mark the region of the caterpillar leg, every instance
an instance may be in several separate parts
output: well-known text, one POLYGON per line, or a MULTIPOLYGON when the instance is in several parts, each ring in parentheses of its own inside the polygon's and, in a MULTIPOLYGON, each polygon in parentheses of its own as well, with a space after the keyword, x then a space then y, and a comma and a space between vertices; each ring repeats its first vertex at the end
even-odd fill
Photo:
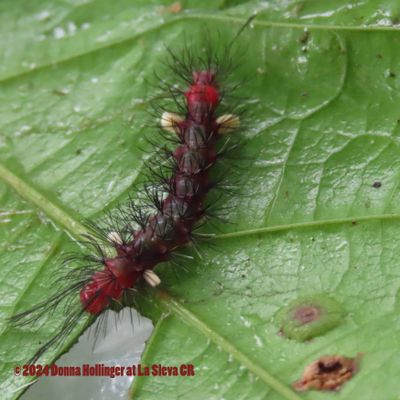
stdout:
POLYGON ((161 117, 160 124, 161 122, 161 127, 166 131, 172 133, 178 133, 179 131, 179 125, 184 119, 185 118, 175 113, 169 112, 164 112, 161 117))
POLYGON ((240 120, 239 116, 231 114, 224 114, 216 119, 216 121, 219 126, 218 133, 220 134, 224 134, 229 133, 235 130, 240 127, 240 120))
POLYGON ((113 231, 112 231, 108 234, 107 238, 111 244, 123 245, 123 241, 121 237, 117 232, 113 231))
POLYGON ((148 269, 144 271, 143 276, 145 280, 151 287, 155 287, 159 285, 161 282, 160 278, 156 274, 155 272, 149 269, 148 269))

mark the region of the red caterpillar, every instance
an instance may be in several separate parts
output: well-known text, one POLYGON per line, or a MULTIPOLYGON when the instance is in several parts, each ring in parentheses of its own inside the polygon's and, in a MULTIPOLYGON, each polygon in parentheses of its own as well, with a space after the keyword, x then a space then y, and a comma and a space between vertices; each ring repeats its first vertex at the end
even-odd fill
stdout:
POLYGON ((187 112, 185 117, 164 111, 161 121, 163 128, 177 134, 179 145, 170 155, 173 163, 172 173, 167 182, 169 190, 166 198, 156 202, 157 213, 144 216, 140 228, 131 232, 131 239, 126 241, 116 232, 110 232, 108 238, 116 251, 116 256, 103 258, 104 269, 95 273, 80 292, 82 307, 91 314, 97 314, 109 307, 112 301, 121 301, 125 292, 135 286, 136 281, 142 277, 153 287, 161 282, 153 270, 158 263, 169 260, 172 251, 190 242, 193 229, 196 223, 203 218, 205 212, 204 200, 212 185, 209 178, 209 170, 217 160, 216 144, 222 133, 238 125, 238 118, 228 115, 217 118, 215 112, 220 100, 220 95, 215 71, 211 70, 194 71, 191 85, 185 93, 187 112))
MULTIPOLYGON (((14 325, 21 326, 35 321, 45 313, 53 311, 61 303, 65 304, 66 317, 60 332, 38 350, 31 362, 37 360, 47 348, 62 341, 74 328, 81 317, 88 314, 93 315, 86 324, 90 325, 94 318, 108 309, 118 310, 133 303, 136 283, 142 279, 154 287, 160 283, 160 279, 153 270, 158 263, 171 260, 177 249, 191 241, 196 228, 208 212, 205 203, 206 195, 216 185, 209 172, 222 155, 217 149, 221 140, 224 148, 227 141, 222 140, 223 135, 236 129, 239 125, 239 117, 231 114, 219 115, 217 111, 227 93, 220 88, 220 72, 216 60, 221 64, 221 59, 212 58, 210 54, 204 59, 191 56, 179 60, 172 52, 172 69, 179 74, 188 85, 186 91, 169 91, 182 97, 176 100, 183 115, 165 111, 161 115, 161 128, 174 138, 175 148, 171 150, 164 150, 163 166, 152 166, 152 172, 160 181, 158 185, 146 185, 144 189, 147 199, 144 206, 132 201, 112 214, 104 224, 89 223, 92 234, 87 237, 88 254, 70 257, 68 261, 78 262, 77 266, 58 279, 55 285, 64 285, 48 300, 11 318, 14 325), (201 66, 193 69, 194 62, 201 66), (148 212, 149 204, 154 211, 148 212)), ((228 56, 227 50, 224 55, 225 61, 228 56)))

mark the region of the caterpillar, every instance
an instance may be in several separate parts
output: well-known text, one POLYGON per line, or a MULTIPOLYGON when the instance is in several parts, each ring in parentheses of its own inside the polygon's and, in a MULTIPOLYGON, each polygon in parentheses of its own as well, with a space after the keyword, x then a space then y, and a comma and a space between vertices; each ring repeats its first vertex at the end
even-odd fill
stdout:
POLYGON ((125 307, 135 306, 138 282, 143 281, 152 287, 158 286, 162 281, 154 270, 157 265, 187 255, 179 253, 179 249, 190 243, 195 243, 198 229, 210 213, 206 200, 210 192, 221 185, 221 179, 212 176, 215 166, 230 148, 230 137, 237 131, 241 124, 239 112, 222 112, 231 87, 221 85, 222 75, 234 67, 230 55, 232 43, 253 18, 244 25, 223 52, 222 56, 217 56, 209 47, 203 55, 196 55, 187 47, 180 57, 169 49, 171 71, 187 86, 180 90, 175 84, 167 86, 167 92, 176 106, 172 109, 162 106, 156 108, 163 137, 173 144, 173 148, 163 145, 156 148, 155 155, 147 166, 152 183, 143 184, 143 196, 132 199, 108 213, 100 223, 86 222, 89 233, 85 235, 85 250, 83 254, 73 254, 67 257, 54 282, 57 291, 49 299, 13 316, 10 322, 16 327, 34 323, 44 315, 52 312, 63 303, 66 317, 58 333, 39 348, 29 362, 34 363, 49 347, 59 345, 71 333, 81 318, 86 317, 88 326, 108 309, 118 311, 125 307), (65 265, 73 263, 75 267, 63 269, 65 265))

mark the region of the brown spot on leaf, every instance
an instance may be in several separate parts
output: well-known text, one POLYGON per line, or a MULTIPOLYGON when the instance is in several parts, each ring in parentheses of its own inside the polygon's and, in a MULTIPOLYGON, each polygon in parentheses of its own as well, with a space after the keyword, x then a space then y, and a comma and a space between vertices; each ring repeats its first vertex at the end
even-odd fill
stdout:
POLYGON ((354 376, 357 371, 360 355, 355 358, 349 358, 339 355, 330 355, 326 356, 323 356, 310 364, 304 370, 302 378, 294 383, 293 387, 298 391, 316 390, 323 391, 332 391, 339 390, 342 386, 344 384, 354 376))
POLYGON ((372 186, 374 188, 380 188, 382 185, 383 184, 379 181, 375 181, 372 186))
POLYGON ((179 2, 175 2, 167 6, 163 9, 164 11, 169 13, 176 14, 180 13, 182 10, 182 4, 179 2))
POLYGON ((303 325, 311 323, 319 319, 321 315, 321 311, 319 307, 313 306, 303 306, 305 307, 300 307, 295 310, 293 317, 298 321, 300 325, 303 325))

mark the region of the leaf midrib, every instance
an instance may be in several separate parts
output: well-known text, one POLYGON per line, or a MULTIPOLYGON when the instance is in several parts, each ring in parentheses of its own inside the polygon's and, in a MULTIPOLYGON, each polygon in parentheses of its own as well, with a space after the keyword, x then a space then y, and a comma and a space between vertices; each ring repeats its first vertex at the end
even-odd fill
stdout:
POLYGON ((192 312, 185 307, 182 303, 177 301, 169 294, 164 291, 159 290, 155 296, 159 303, 169 312, 171 312, 183 322, 199 331, 217 346, 218 346, 244 366, 251 372, 258 377, 272 389, 288 400, 301 400, 301 398, 286 385, 272 375, 266 370, 248 357, 236 347, 228 340, 222 336, 218 334, 218 332, 201 320, 192 312))

